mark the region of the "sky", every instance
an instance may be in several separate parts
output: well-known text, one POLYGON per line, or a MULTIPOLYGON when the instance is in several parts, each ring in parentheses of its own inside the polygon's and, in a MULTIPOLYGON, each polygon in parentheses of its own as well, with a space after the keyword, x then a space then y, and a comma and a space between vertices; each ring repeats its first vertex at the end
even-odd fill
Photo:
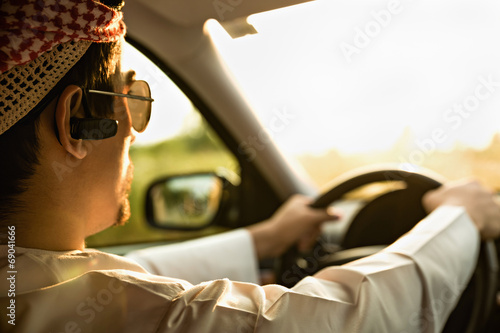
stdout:
MULTIPOLYGON (((493 0, 471 1, 349 0, 320 0, 275 11, 250 16, 248 20, 259 33, 235 39, 231 39, 217 21, 211 21, 206 24, 215 43, 261 121, 284 151, 294 155, 307 153, 321 154, 333 148, 347 154, 389 149, 406 129, 412 132, 415 142, 433 141, 439 149, 450 149, 457 142, 478 148, 486 146, 494 133, 500 129, 500 2, 493 0)), ((153 117, 170 117, 165 121, 153 121, 152 126, 158 126, 138 137, 139 144, 159 140, 157 133, 176 133, 184 124, 190 105, 184 100, 174 97, 176 88, 166 81, 169 90, 156 97, 155 107, 161 108, 168 103, 175 103, 176 113, 164 112, 153 117)), ((147 76, 155 75, 153 68, 140 75, 147 76)))

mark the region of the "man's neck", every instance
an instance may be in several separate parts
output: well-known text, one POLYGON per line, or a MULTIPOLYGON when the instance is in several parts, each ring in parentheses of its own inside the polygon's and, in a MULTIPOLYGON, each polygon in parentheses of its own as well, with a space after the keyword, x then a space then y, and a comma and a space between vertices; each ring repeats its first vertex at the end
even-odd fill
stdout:
POLYGON ((6 221, 7 226, 13 225, 16 226, 16 232, 15 245, 21 247, 55 251, 82 250, 85 248, 85 235, 84 224, 72 217, 66 215, 60 211, 55 212, 51 211, 35 210, 36 213, 26 212, 15 215, 10 221, 6 221))

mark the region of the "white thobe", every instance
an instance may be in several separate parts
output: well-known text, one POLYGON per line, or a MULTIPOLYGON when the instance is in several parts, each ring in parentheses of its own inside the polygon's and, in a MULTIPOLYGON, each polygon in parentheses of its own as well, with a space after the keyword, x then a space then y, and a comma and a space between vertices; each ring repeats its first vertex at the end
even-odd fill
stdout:
MULTIPOLYGON (((2 315, 0 326, 2 332, 142 332, 274 332, 439 332, 473 273, 479 251, 479 234, 463 208, 447 206, 439 208, 391 246, 374 255, 343 266, 326 268, 315 275, 304 279, 291 289, 276 285, 265 286, 222 279, 205 282, 195 285, 185 281, 151 274, 132 260, 93 250, 61 252, 16 248, 14 296, 8 291, 12 289, 11 268, 7 263, 7 247, 2 245, 0 255, 0 306, 3 314, 14 299, 15 326, 9 324, 9 316, 2 315)), ((178 274, 169 265, 168 257, 180 258, 177 262, 180 268, 192 266, 204 269, 220 268, 223 276, 239 277, 238 269, 255 279, 257 271, 250 235, 244 230, 221 236, 220 249, 216 237, 204 241, 213 244, 197 248, 191 243, 195 256, 184 255, 182 247, 169 249, 156 249, 132 255, 154 273, 178 274)))

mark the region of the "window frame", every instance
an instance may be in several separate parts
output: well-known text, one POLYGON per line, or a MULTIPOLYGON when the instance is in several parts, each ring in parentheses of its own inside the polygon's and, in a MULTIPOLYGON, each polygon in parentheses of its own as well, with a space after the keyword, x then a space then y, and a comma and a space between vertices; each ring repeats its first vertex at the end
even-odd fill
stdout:
POLYGON ((234 156, 240 167, 240 171, 241 183, 238 187, 238 193, 233 193, 237 197, 235 202, 238 213, 237 222, 224 224, 222 226, 232 229, 247 226, 266 219, 271 216, 274 212, 283 202, 280 200, 278 195, 255 165, 239 152, 239 144, 222 123, 211 109, 189 84, 166 63, 159 58, 156 54, 132 37, 127 36, 126 41, 144 55, 160 69, 185 95, 193 104, 204 118, 209 125, 217 134, 230 153, 234 156))

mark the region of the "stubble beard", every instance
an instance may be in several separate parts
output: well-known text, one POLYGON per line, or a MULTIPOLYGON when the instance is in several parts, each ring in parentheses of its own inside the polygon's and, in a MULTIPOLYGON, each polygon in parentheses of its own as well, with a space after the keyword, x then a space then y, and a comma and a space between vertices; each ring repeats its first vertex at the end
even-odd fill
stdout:
POLYGON ((116 221, 113 226, 123 226, 129 219, 131 214, 130 211, 130 207, 129 194, 131 190, 131 186, 133 178, 133 173, 134 167, 131 161, 128 167, 122 191, 122 196, 120 206, 118 210, 116 221))

